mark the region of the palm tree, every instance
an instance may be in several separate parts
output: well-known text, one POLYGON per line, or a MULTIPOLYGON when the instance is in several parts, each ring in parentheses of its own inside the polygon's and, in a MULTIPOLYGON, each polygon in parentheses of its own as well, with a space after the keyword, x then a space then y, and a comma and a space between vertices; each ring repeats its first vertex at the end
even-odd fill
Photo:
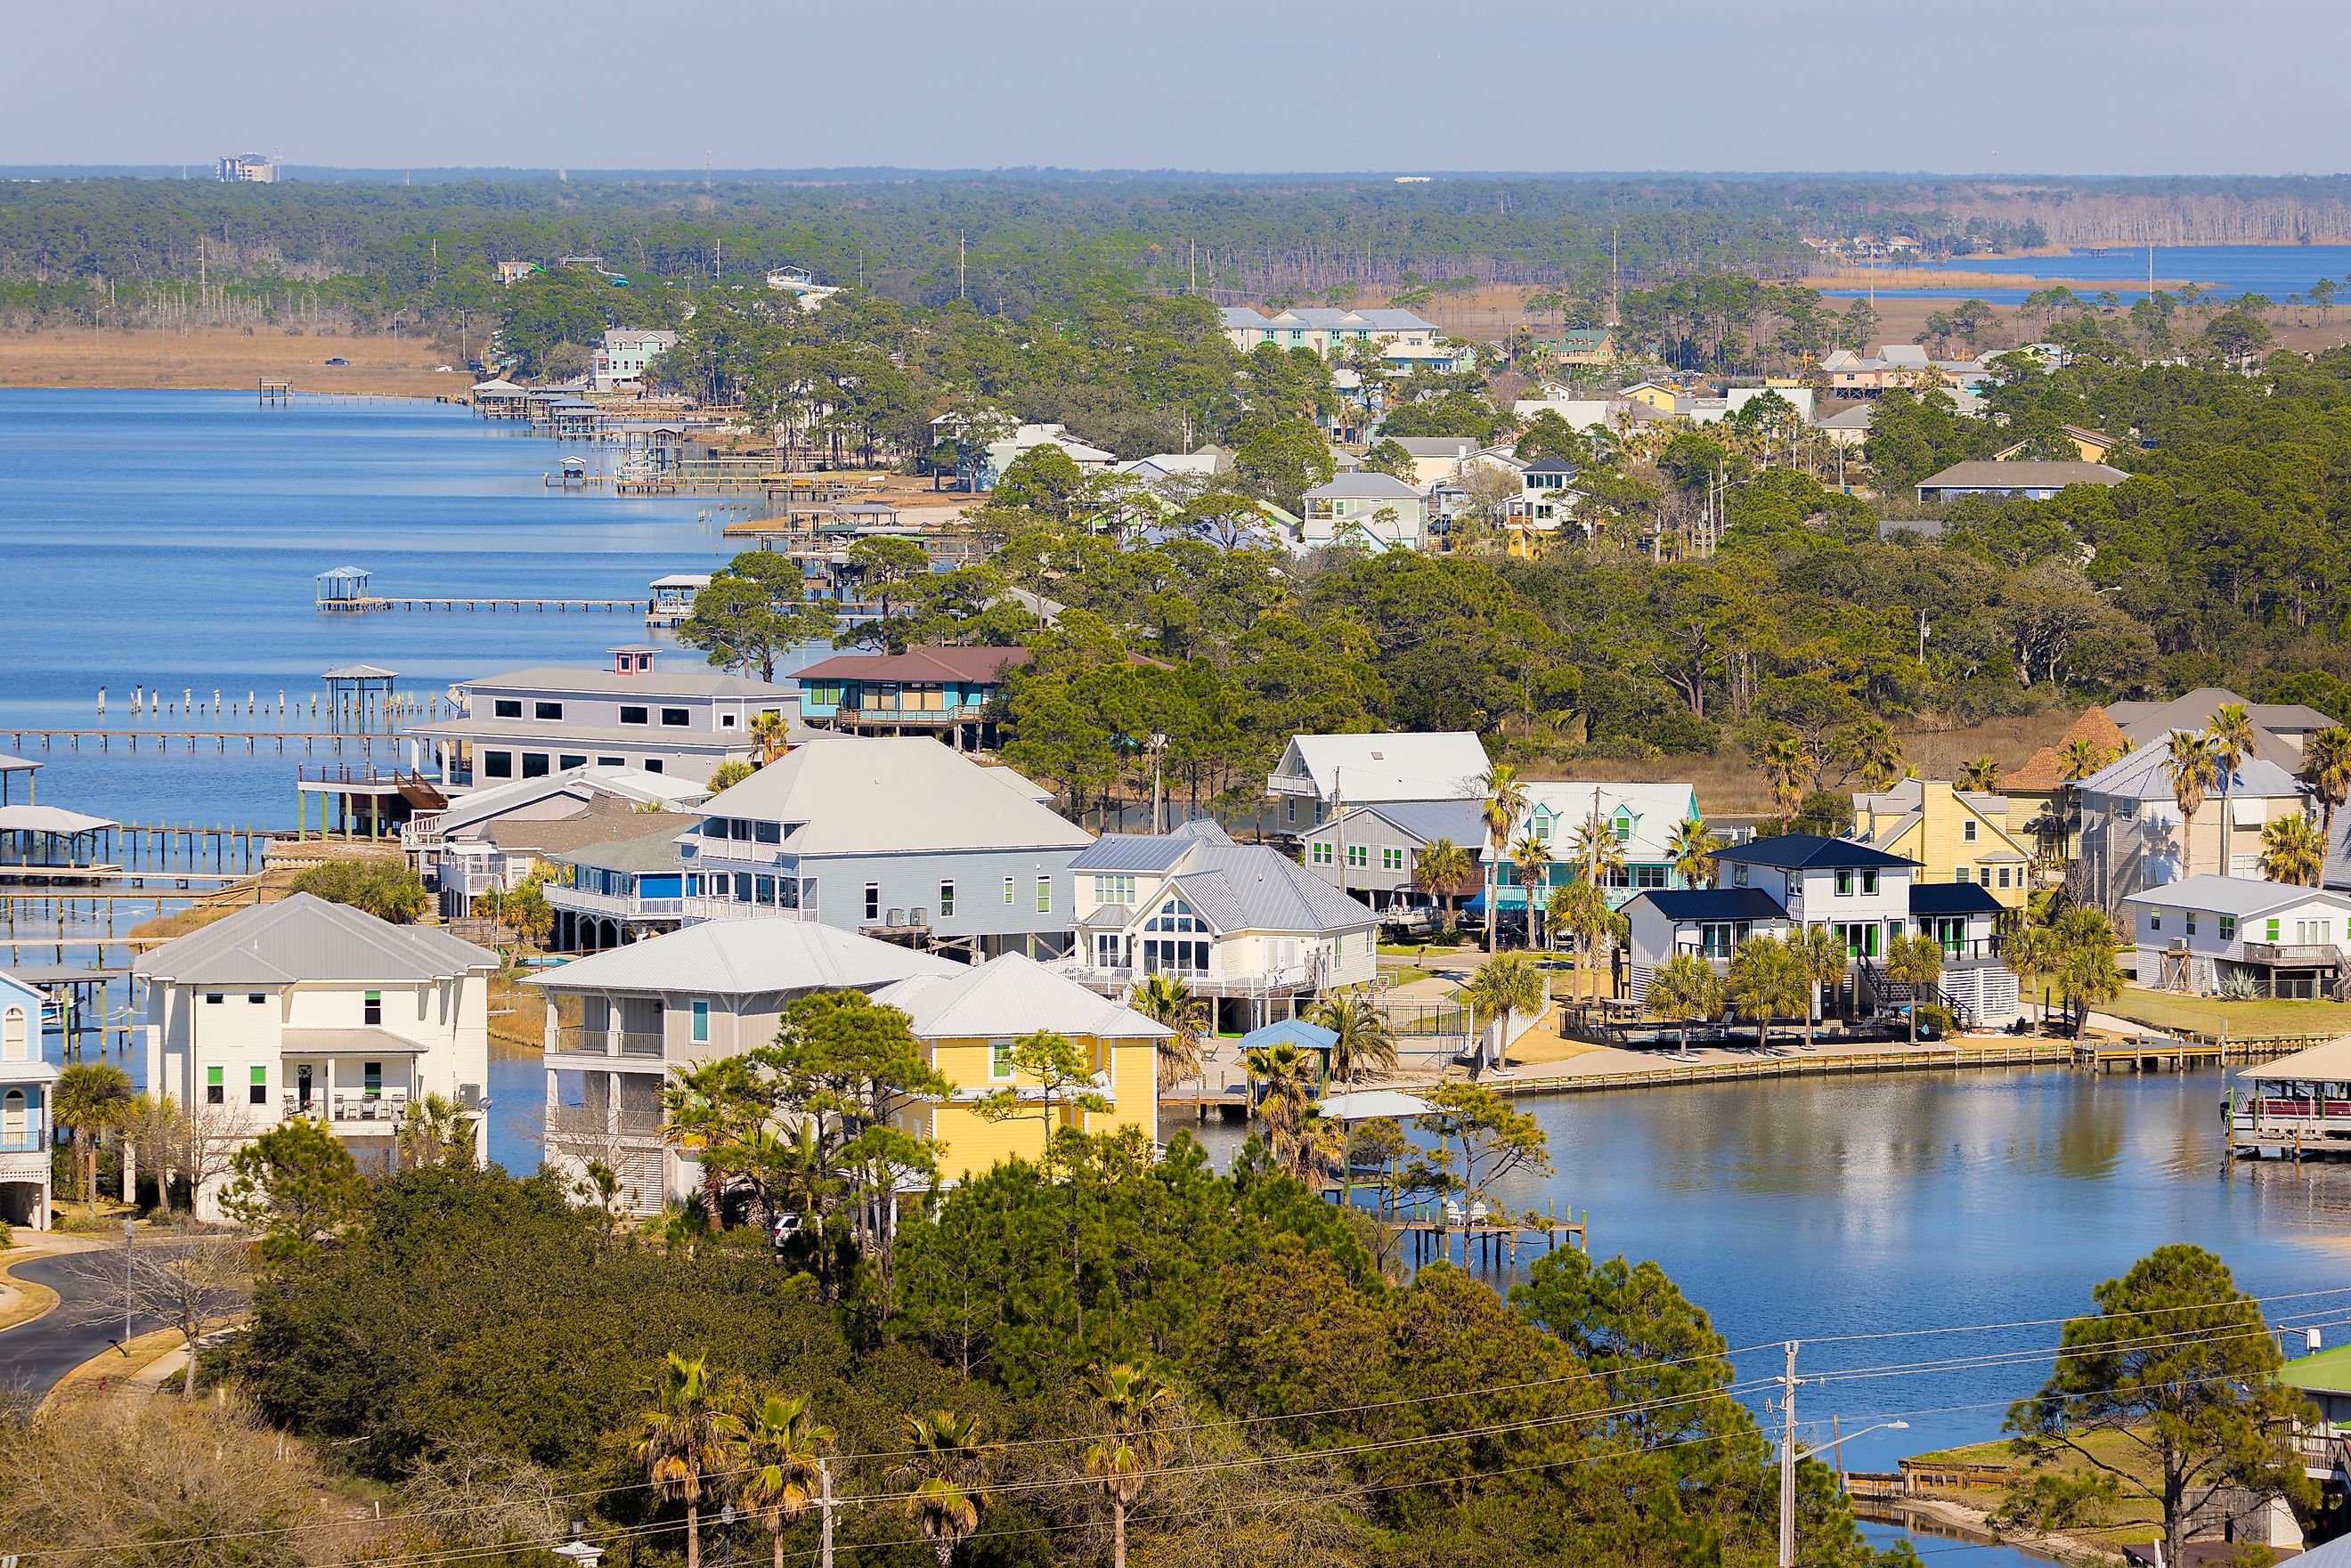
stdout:
POLYGON ((757 1104, 748 1058, 735 1056, 692 1067, 677 1065, 661 1089, 662 1136, 664 1144, 698 1156, 705 1211, 714 1224, 718 1222, 722 1190, 727 1158, 765 1119, 764 1107, 757 1104))
POLYGON ((2304 887, 2316 887, 2320 883, 2327 851, 2327 840, 2307 816, 2298 813, 2268 822, 2262 830, 2260 865, 2262 874, 2273 881, 2304 887))
POLYGON ((2053 973, 2072 1021, 2071 1032, 2077 1038, 2086 1024, 2089 1010, 2097 1003, 2111 1000, 2122 992, 2123 977, 2115 956, 2116 944, 2113 925, 2100 910, 2078 905, 2061 913, 2053 925, 2058 956, 2053 973))
POLYGON ((1609 906, 1604 889, 1591 881, 1581 877, 1554 891, 1549 911, 1555 927, 1568 929, 1575 937, 1580 991, 1582 981, 1590 978, 1595 1001, 1599 994, 1593 962, 1593 948, 1599 936, 1615 935, 1618 923, 1625 918, 1609 906))
POLYGON ((1598 815, 1596 804, 1593 811, 1575 831, 1571 841, 1571 857, 1585 879, 1602 884, 1624 874, 1628 862, 1623 843, 1611 825, 1598 815))
POLYGON ((989 1496, 985 1483, 1002 1446, 984 1440, 985 1425, 982 1417, 938 1410, 907 1419, 908 1446, 914 1455, 893 1474, 909 1486, 905 1508, 922 1533, 932 1544, 941 1568, 950 1568, 956 1545, 977 1531, 989 1496))
POLYGON ((411 1103, 405 1120, 395 1137, 395 1149, 401 1165, 411 1168, 439 1165, 472 1164, 475 1145, 475 1124, 465 1109, 455 1102, 436 1092, 428 1092, 411 1103))
POLYGON ((133 1103, 133 1089, 124 1070, 109 1062, 68 1065, 51 1087, 51 1113, 54 1124, 68 1130, 71 1138, 76 1164, 82 1176, 85 1205, 95 1208, 99 1142, 105 1130, 118 1126, 133 1103))
POLYGON ((1357 991, 1332 995, 1311 1010, 1309 1019, 1332 1031, 1336 1037, 1329 1051, 1330 1076, 1344 1084, 1353 1082, 1366 1069, 1383 1072, 1395 1071, 1398 1059, 1397 1047, 1385 1024, 1384 1016, 1369 996, 1357 991))
POLYGON ((1725 985, 1709 962, 1693 953, 1677 953, 1652 973, 1645 1004, 1650 1012, 1660 1019, 1679 1023, 1678 1057, 1687 1059, 1687 1028, 1692 1019, 1711 1019, 1719 1015, 1725 997, 1725 985))
POLYGON ((2351 795, 2351 728, 2331 725, 2312 734, 2306 740, 2301 780, 2308 786, 2323 808, 2322 834, 2331 844, 2333 814, 2351 795))
POLYGON ((646 1468, 649 1482, 664 1501, 684 1502, 686 1518, 685 1557, 687 1568, 699 1568, 698 1511, 703 1496, 714 1487, 716 1478, 732 1468, 744 1440, 743 1423, 719 1401, 705 1358, 687 1359, 670 1352, 655 1385, 655 1403, 639 1417, 640 1437, 632 1448, 634 1458, 646 1468))
MULTIPOLYGON (((2055 968, 2059 956, 2054 935, 2048 926, 2024 923, 2009 934, 2003 946, 2003 961, 2028 991, 2055 968)), ((2045 1026, 2046 988, 2041 994, 2041 1021, 2045 1026)))
POLYGON ((1896 934, 1887 944, 1885 967, 1889 978, 1909 986, 1912 998, 1907 1010, 1909 1043, 1917 1044, 1918 1012, 1926 990, 1939 982, 1943 968, 1943 954, 1940 943, 1933 936, 1922 932, 1916 934, 1896 934))
POLYGON ((1471 854, 1448 838, 1435 839, 1420 852, 1414 868, 1413 877, 1415 889, 1437 898, 1444 912, 1445 930, 1449 934, 1458 926, 1458 902, 1461 883, 1468 881, 1477 870, 1471 854))
POLYGON ((1207 1024, 1207 1005, 1195 997, 1187 981, 1175 974, 1162 970, 1150 975, 1135 987, 1130 1002, 1134 1009, 1174 1032, 1159 1042, 1158 1080, 1161 1090, 1200 1071, 1207 1024))
POLYGON ((2192 874, 2192 826, 2195 814, 2200 809, 2218 774, 2219 759, 2210 734, 2177 729, 2170 732, 2164 768, 2183 820, 2181 874, 2192 874))
POLYGON ((1733 956, 1727 978, 1728 995, 1736 1010, 1756 1021, 1758 1052, 1767 1051, 1771 1019, 1809 1007, 1810 985, 1787 945, 1769 936, 1751 937, 1733 956))
POLYGON ((1800 739, 1792 734, 1777 737, 1763 750, 1761 760, 1766 776, 1772 807, 1780 819, 1782 830, 1785 832, 1802 800, 1802 780, 1806 767, 1805 754, 1800 739))
POLYGON ((2255 749, 2256 738, 2254 727, 2244 704, 2230 703, 2219 706, 2205 731, 2211 742, 2224 808, 2220 833, 2220 874, 2230 874, 2232 823, 2228 807, 2239 765, 2255 749))
POLYGON ((1665 846, 1671 868, 1689 888, 1711 887, 1719 878, 1719 868, 1712 857, 1726 845, 1724 838, 1708 828, 1702 816, 1693 816, 1676 826, 1665 846))
POLYGON ((1785 942, 1802 973, 1806 988, 1804 1048, 1811 1051, 1814 1044, 1814 1016, 1817 1001, 1823 988, 1840 984, 1844 977, 1850 960, 1847 946, 1827 925, 1814 924, 1792 929, 1785 942))
POLYGON ((2001 789, 2001 770, 1996 760, 1987 754, 1970 760, 1961 768, 1958 780, 1959 788, 1969 791, 1988 794, 1997 794, 2001 789))
POLYGON ((821 1474, 822 1453, 835 1442, 835 1430, 814 1420, 808 1397, 770 1394, 750 1413, 745 1422, 745 1471, 737 1489, 740 1500, 771 1534, 775 1568, 781 1568, 784 1561, 783 1535, 787 1528, 805 1514, 817 1494, 812 1484, 821 1474))
POLYGON ((1270 1145, 1277 1162, 1287 1166, 1295 1163, 1297 1146, 1315 1097, 1317 1061, 1313 1053, 1289 1040, 1253 1049, 1244 1053, 1242 1066, 1250 1082, 1259 1087, 1259 1112, 1266 1123, 1270 1145))
POLYGON ((1851 756, 1867 789, 1883 791, 1903 775, 1906 764, 1900 742, 1890 726, 1881 719, 1868 719, 1856 726, 1851 740, 1851 756))
POLYGON ((1493 874, 1509 844, 1510 832, 1526 808, 1527 796, 1512 764, 1494 763, 1483 781, 1484 800, 1481 809, 1481 820, 1488 837, 1487 920, 1485 948, 1490 954, 1496 950, 1495 936, 1498 925, 1496 904, 1498 894, 1493 874))
POLYGON ((1099 1367, 1087 1383, 1101 1409, 1106 1430, 1084 1451, 1085 1472, 1095 1478, 1113 1505, 1113 1568, 1126 1568, 1126 1515, 1152 1470, 1165 1462, 1173 1446, 1165 1427, 1178 1407, 1175 1390, 1145 1369, 1123 1363, 1099 1367))
POLYGON ((2111 764, 2116 758, 2112 749, 2085 737, 2067 741, 2060 749, 2060 774, 2062 781, 2074 782, 2088 777, 2111 764))
POLYGON ((1531 950, 1539 945, 1538 907, 1533 895, 1536 884, 1547 876, 1550 861, 1549 847, 1531 831, 1520 834, 1510 849, 1510 857, 1523 894, 1528 920, 1527 945, 1531 950))
POLYGON ((1481 1031, 1485 1026, 1513 1012, 1533 1014, 1541 1012, 1549 1001, 1545 974, 1524 954, 1500 955, 1484 964, 1460 995, 1481 1031))
POLYGON ((749 735, 760 750, 760 765, 764 767, 785 755, 789 747, 789 723, 780 712, 764 711, 753 716, 749 725, 749 735))

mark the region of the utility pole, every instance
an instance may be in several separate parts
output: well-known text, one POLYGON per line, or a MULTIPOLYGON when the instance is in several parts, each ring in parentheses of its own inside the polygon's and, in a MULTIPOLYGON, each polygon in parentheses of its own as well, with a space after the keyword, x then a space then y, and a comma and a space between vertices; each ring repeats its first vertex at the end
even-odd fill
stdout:
POLYGON ((1619 302, 1621 288, 1621 272, 1619 259, 1619 227, 1612 224, 1612 291, 1609 326, 1614 329, 1621 324, 1619 302))
POLYGON ((1347 866, 1343 816, 1344 810, 1343 798, 1343 769, 1334 768, 1333 774, 1332 817, 1335 831, 1335 852, 1338 889, 1343 898, 1347 893, 1347 866))
MULTIPOLYGON (((135 1234, 135 1221, 126 1218, 123 1223, 123 1233, 125 1243, 125 1287, 123 1329, 121 1345, 124 1355, 129 1356, 129 1343, 132 1336, 133 1307, 133 1244, 135 1234)), ((193 1378, 195 1374, 192 1364, 188 1376, 193 1378)))
POLYGON ((964 231, 959 228, 958 233, 958 300, 966 299, 966 242, 964 231))
POLYGON ((1798 1341, 1785 1342, 1786 1370, 1782 1380, 1781 1407, 1782 1432, 1781 1448, 1780 1509, 1778 1559, 1779 1568, 1794 1568, 1794 1542, 1795 1478, 1797 1458, 1794 1399, 1799 1381, 1795 1375, 1798 1341))
POLYGON ((820 1568, 833 1568, 833 1515, 834 1508, 828 1461, 820 1456, 818 1461, 820 1490, 820 1568))
POLYGON ((1151 831, 1155 835, 1165 834, 1162 782, 1162 756, 1168 738, 1164 733, 1155 733, 1149 737, 1153 758, 1153 790, 1151 814, 1151 831))

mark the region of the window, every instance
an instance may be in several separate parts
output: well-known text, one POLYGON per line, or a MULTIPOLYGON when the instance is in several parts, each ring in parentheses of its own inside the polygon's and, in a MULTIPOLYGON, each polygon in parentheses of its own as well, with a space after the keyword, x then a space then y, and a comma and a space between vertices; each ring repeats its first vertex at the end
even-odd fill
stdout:
POLYGON ((1848 869, 1840 869, 1834 873, 1834 894, 1840 896, 1850 895, 1854 890, 1854 873, 1848 869))
POLYGON ((753 901, 754 883, 752 874, 747 873, 736 873, 732 878, 735 902, 747 904, 753 901))
POLYGON ((1005 906, 1011 906, 1016 901, 1016 879, 1008 874, 1002 879, 1002 902, 1005 906))
POLYGON ((371 990, 363 993, 363 1025, 379 1026, 382 1021, 382 999, 381 991, 371 990))
POLYGON ((709 1040, 709 1014, 710 1005, 707 1000, 694 1000, 691 1005, 691 1040, 695 1043, 706 1043, 709 1040))
POLYGON ((1352 868, 1368 867, 1368 850, 1365 845, 1347 845, 1347 863, 1352 868))
POLYGON ((1285 800, 1285 819, 1287 823, 1294 825, 1297 821, 1297 802, 1294 797, 1285 800))
POLYGON ((2184 919, 2185 934, 2192 937, 2198 934, 2197 911, 2191 908, 2184 910, 2184 919))
POLYGON ((559 765, 560 768, 565 770, 586 766, 588 759, 585 755, 565 754, 560 756, 559 765))
POLYGON ((1014 1075, 1012 1058, 1013 1041, 1009 1040, 997 1040, 989 1041, 991 1079, 998 1081, 1010 1080, 1014 1075))
POLYGON ((628 726, 644 726, 650 724, 649 708, 643 706, 624 706, 619 709, 620 723, 628 726))
POLYGON ((763 904, 773 905, 776 901, 776 879, 771 876, 762 875, 756 878, 755 890, 755 902, 763 904))
POLYGON ((720 728, 725 729, 732 729, 737 727, 737 715, 731 713, 726 713, 720 716, 720 728))
POLYGON ((750 820, 734 819, 729 821, 729 831, 734 841, 749 841, 754 838, 754 828, 750 820))
POLYGON ((607 767, 623 767, 627 765, 625 758, 614 756, 599 756, 596 759, 597 765, 607 767))
POLYGON ((541 700, 534 703, 534 718, 542 721, 560 721, 564 716, 564 705, 559 702, 541 700))
POLYGON ((266 993, 253 992, 247 994, 247 1005, 264 1005, 266 1000, 266 993))
POLYGON ((645 771, 655 774, 664 773, 665 765, 664 759, 657 758, 650 758, 643 760, 641 765, 645 771))
POLYGON ((502 750, 484 751, 481 758, 483 777, 496 779, 510 779, 514 777, 514 761, 512 753, 502 750))
POLYGON ((1333 863, 1334 856, 1333 847, 1330 842, 1317 841, 1310 845, 1311 864, 1325 865, 1333 863))
POLYGON ((1962 825, 1962 834, 1963 841, 1973 843, 1978 839, 1978 823, 1971 819, 1964 821, 1962 825))
POLYGON ((2148 914, 2149 931, 2159 933, 2163 928, 2163 910, 2159 907, 2150 907, 2148 914))
POLYGON ((867 883, 863 888, 863 918, 870 922, 880 918, 881 898, 878 883, 867 883))
POLYGON ((207 1005, 219 1005, 225 1001, 225 993, 210 992, 205 994, 204 998, 207 1005))
POLYGON ((0 1019, 0 1060, 20 1061, 28 1060, 30 1051, 26 1013, 23 1008, 10 1008, 0 1019))
POLYGON ((1953 881, 1958 883, 1965 884, 1970 882, 1970 868, 1965 864, 1960 864, 1954 868, 1953 881))
POLYGON ((753 837, 755 841, 764 843, 779 843, 783 835, 780 822, 760 821, 753 823, 753 837))
POLYGON ((955 915, 956 883, 951 880, 943 880, 939 885, 938 906, 937 914, 942 917, 951 917, 955 915))
POLYGON ((2228 915, 2223 915, 2219 917, 2219 936, 2222 941, 2233 941, 2236 936, 2237 918, 2228 915))
POLYGON ((2011 886, 2011 868, 2003 864, 1997 871, 1997 885, 2004 890, 2011 886))
POLYGON ((1096 904, 1126 905, 1134 903, 1135 879, 1132 874, 1096 874, 1092 880, 1093 894, 1096 904))
POLYGON ((1733 873, 1734 885, 1743 887, 1750 885, 1749 868, 1744 862, 1734 865, 1733 873))
POLYGON ((550 772, 549 757, 545 754, 525 753, 522 757, 522 777, 528 779, 546 777, 550 772))
POLYGON ((1381 849, 1381 865, 1383 870, 1388 872, 1402 872, 1405 868, 1405 851, 1401 848, 1384 848, 1381 849))
POLYGON ((1861 892, 1865 894, 1876 894, 1878 891, 1879 873, 1876 869, 1865 869, 1861 873, 1861 892))
POLYGON ((225 1069, 218 1066, 206 1068, 206 1079, 205 1094, 207 1103, 217 1105, 225 1103, 225 1069))
POLYGON ((687 727, 691 722, 689 709, 679 707, 663 707, 661 711, 661 723, 663 727, 687 727))
POLYGON ((2265 920, 2265 941, 2274 944, 2279 940, 2280 931, 2280 921, 2274 917, 2265 920))
POLYGON ((266 1067, 256 1065, 250 1068, 248 1091, 249 1103, 256 1105, 266 1105, 267 1102, 266 1067))
POLYGON ((382 1088, 382 1063, 379 1061, 363 1062, 362 1082, 363 1093, 370 1099, 381 1098, 382 1088))
POLYGON ((495 699, 494 704, 494 716, 500 718, 520 718, 522 715, 522 706, 519 699, 495 699))
POLYGON ((1040 876, 1036 881, 1036 910, 1040 913, 1050 913, 1052 907, 1051 899, 1052 882, 1050 876, 1040 876))

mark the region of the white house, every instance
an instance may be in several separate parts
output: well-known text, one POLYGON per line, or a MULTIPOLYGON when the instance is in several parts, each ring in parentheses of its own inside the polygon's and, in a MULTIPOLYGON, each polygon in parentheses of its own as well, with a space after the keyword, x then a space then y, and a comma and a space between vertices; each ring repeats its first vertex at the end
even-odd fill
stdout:
POLYGON ((1078 948, 1063 971, 1105 995, 1121 995, 1149 974, 1168 973, 1180 977, 1227 1019, 1251 1027, 1296 1013, 1302 1002, 1328 989, 1368 983, 1375 977, 1377 915, 1268 846, 1237 844, 1213 821, 1193 821, 1165 835, 1106 834, 1071 860, 1078 948))
POLYGON ((590 764, 531 778, 514 779, 458 793, 441 810, 419 810, 402 825, 402 844, 420 874, 433 871, 445 841, 488 837, 513 823, 571 821, 611 805, 646 811, 684 810, 709 798, 708 787, 680 776, 632 768, 590 764))
POLYGON ((543 1043, 549 1111, 549 1146, 552 1156, 577 1168, 597 1159, 621 1176, 623 1205, 635 1212, 653 1212, 697 1186, 699 1162, 663 1145, 659 1091, 672 1071, 769 1045, 790 1000, 814 991, 875 988, 910 977, 963 972, 953 961, 820 924, 709 921, 562 965, 528 979, 547 996, 543 1043))
POLYGON ((1340 473, 1327 483, 1304 492, 1301 544, 1309 549, 1329 546, 1359 530, 1378 543, 1418 550, 1426 545, 1428 501, 1420 490, 1393 476, 1374 472, 1340 473))
POLYGON ((58 1070, 45 1060, 42 1046, 43 998, 41 993, 8 974, 0 971, 0 1220, 38 1230, 48 1229, 51 1221, 52 1124, 48 1097, 58 1070))
MULTIPOLYGON (((465 1108, 474 1124, 476 1159, 482 1155, 487 1108, 487 980, 498 965, 495 955, 433 927, 393 925, 350 907, 297 893, 278 903, 251 906, 141 955, 132 971, 145 988, 143 1019, 149 1031, 147 1082, 191 1106, 211 1106, 258 1134, 299 1116, 322 1122, 363 1160, 390 1161, 395 1134, 412 1104, 432 1093, 465 1108)), ((218 1182, 213 1179, 195 1197, 200 1216, 215 1211, 218 1182)))
POLYGON ((677 343, 677 334, 668 330, 620 329, 607 329, 599 347, 592 351, 590 381, 590 390, 601 392, 639 389, 650 364, 677 343))
POLYGON ((1384 350, 1432 348, 1437 344, 1440 329, 1406 308, 1292 308, 1268 317, 1248 307, 1234 307, 1220 310, 1220 324, 1236 349, 1246 355, 1262 344, 1285 349, 1306 349, 1328 360, 1357 343, 1375 343, 1384 350))
POLYGON ((1481 742, 1473 732, 1299 735, 1290 739, 1267 782, 1268 795, 1281 802, 1275 828, 1294 836, 1324 821, 1341 801, 1352 805, 1483 800, 1490 765, 1481 742))
POLYGON ((2132 920, 2137 953, 2137 980, 2142 987, 2209 995, 2247 985, 2262 996, 2302 998, 2329 998, 2346 977, 2345 946, 2351 944, 2351 894, 2236 876, 2195 875, 2129 894, 2120 901, 2132 920))

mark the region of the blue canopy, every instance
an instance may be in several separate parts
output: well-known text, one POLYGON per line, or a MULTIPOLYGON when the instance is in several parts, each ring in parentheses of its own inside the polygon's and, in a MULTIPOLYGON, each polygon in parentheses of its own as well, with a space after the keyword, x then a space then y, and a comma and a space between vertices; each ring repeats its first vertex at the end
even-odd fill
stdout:
POLYGON ((1297 1019, 1289 1019, 1269 1024, 1244 1036, 1238 1042, 1238 1049, 1245 1051, 1287 1043, 1324 1053, 1335 1045, 1338 1036, 1335 1030, 1297 1019))

